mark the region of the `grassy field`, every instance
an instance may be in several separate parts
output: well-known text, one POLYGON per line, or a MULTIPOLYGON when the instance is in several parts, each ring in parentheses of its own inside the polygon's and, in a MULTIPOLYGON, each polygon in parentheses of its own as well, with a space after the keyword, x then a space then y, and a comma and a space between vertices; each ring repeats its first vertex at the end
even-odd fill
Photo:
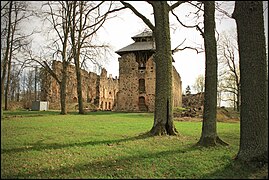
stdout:
POLYGON ((166 136, 150 137, 144 134, 149 131, 153 123, 153 114, 147 113, 124 113, 102 112, 92 112, 85 115, 79 115, 75 113, 68 115, 61 115, 56 111, 43 112, 29 111, 20 111, 10 112, 6 111, 1 122, 1 178, 106 178, 188 178, 202 179, 209 178, 264 178, 268 172, 268 167, 255 168, 233 162, 233 159, 238 150, 239 142, 239 123, 229 123, 219 122, 217 127, 219 136, 231 145, 225 147, 219 146, 212 148, 205 148, 194 146, 201 134, 201 122, 181 122, 175 121, 176 128, 181 133, 177 136, 166 136))

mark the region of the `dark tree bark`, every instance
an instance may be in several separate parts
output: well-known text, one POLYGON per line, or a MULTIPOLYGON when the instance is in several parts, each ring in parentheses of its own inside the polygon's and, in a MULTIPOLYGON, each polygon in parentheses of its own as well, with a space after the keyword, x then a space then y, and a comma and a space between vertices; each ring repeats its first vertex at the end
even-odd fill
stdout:
POLYGON ((67 71, 67 69, 71 59, 71 56, 68 57, 67 52, 67 48, 68 40, 70 33, 71 19, 71 15, 72 5, 70 2, 66 2, 66 9, 65 7, 61 7, 66 10, 66 16, 62 16, 64 17, 62 18, 64 23, 63 28, 64 36, 62 54, 62 61, 63 59, 62 68, 62 77, 60 86, 60 90, 61 101, 60 99, 61 105, 61 114, 67 114, 66 101, 66 85, 68 76, 67 71), (67 19, 66 21, 63 19, 67 19))
POLYGON ((218 137, 217 132, 216 122, 217 102, 217 53, 215 33, 215 1, 204 1, 204 36, 205 56, 205 60, 206 64, 205 69, 205 87, 204 110, 203 115, 202 134, 197 144, 203 146, 214 146, 218 143, 222 144, 226 144, 218 137))
POLYGON ((156 135, 176 135, 178 132, 175 127, 173 120, 173 111, 172 76, 172 57, 170 35, 169 16, 169 12, 184 2, 185 1, 179 1, 170 6, 168 5, 166 1, 146 1, 152 5, 154 13, 155 26, 144 16, 140 13, 130 4, 121 0, 122 4, 133 11, 135 15, 139 17, 153 32, 155 38, 156 48, 156 52, 154 56, 154 59, 156 67, 155 102, 154 121, 153 126, 149 134, 156 135))
POLYGON ((238 37, 239 56, 240 66, 241 95, 240 124, 240 147, 236 159, 243 161, 256 162, 268 162, 268 69, 267 71, 268 65, 266 61, 266 49, 264 29, 263 8, 263 1, 235 1, 235 8, 233 14, 233 18, 236 20, 238 37))
POLYGON ((17 23, 16 24, 17 16, 18 11, 15 10, 15 20, 13 26, 11 28, 11 37, 10 42, 11 42, 9 46, 10 46, 8 60, 7 74, 7 78, 5 90, 5 108, 3 109, 8 110, 8 106, 10 90, 11 70, 12 55, 13 51, 13 43, 15 31, 17 23))
POLYGON ((11 27, 12 10, 13 1, 10 1, 9 4, 8 22, 7 28, 8 28, 7 32, 6 45, 6 50, 4 55, 3 64, 3 69, 1 66, 1 74, 2 72, 1 77, 1 112, 2 110, 2 102, 4 95, 4 89, 5 91, 4 84, 6 76, 9 56, 10 47, 10 43, 11 27))
POLYGON ((82 42, 82 33, 83 27, 82 23, 83 19, 82 15, 83 13, 83 6, 84 2, 82 1, 78 2, 78 5, 76 1, 74 1, 73 4, 72 21, 71 32, 71 36, 72 48, 74 57, 74 61, 76 72, 77 86, 78 104, 79 114, 83 114, 85 113, 84 111, 82 93, 81 75, 80 64, 80 54, 82 42), (80 6, 79 7, 78 20, 78 28, 76 29, 77 6, 80 6), (76 31, 78 34, 76 37, 76 31))
POLYGON ((50 12, 48 12, 49 16, 53 19, 52 24, 54 29, 57 33, 59 38, 61 41, 60 42, 62 46, 62 48, 56 50, 61 52, 62 64, 62 72, 60 77, 51 69, 45 61, 44 60, 44 64, 41 64, 50 74, 57 82, 59 84, 60 88, 60 98, 61 110, 60 114, 64 114, 63 115, 67 114, 66 101, 66 84, 68 76, 68 72, 67 69, 72 57, 71 52, 68 52, 68 40, 70 36, 71 18, 72 6, 72 2, 68 2, 66 1, 62 3, 61 2, 59 8, 62 9, 61 13, 55 15, 53 7, 50 3, 48 3, 49 9, 50 7, 50 12), (58 27, 56 24, 57 22, 57 17, 60 17, 62 21, 62 25, 58 27), (62 29, 62 34, 61 32, 62 29))
POLYGON ((151 134, 156 135, 161 135, 166 134, 171 135, 175 135, 177 132, 173 122, 173 109, 172 86, 172 59, 171 50, 169 18, 169 7, 166 1, 153 1, 152 4, 154 12, 155 25, 154 34, 156 46, 156 52, 154 56, 154 60, 156 65, 156 81, 155 100, 154 123, 152 129, 150 130, 151 134))
MULTIPOLYGON (((60 99, 61 106, 61 110, 60 114, 64 114, 63 115, 67 114, 66 101, 66 90, 67 74, 67 68, 69 64, 69 62, 65 60, 64 62, 63 60, 62 67, 63 65, 62 70, 62 76, 60 86, 60 93, 61 101, 60 99)), ((64 49, 66 49, 65 47, 64 49)))

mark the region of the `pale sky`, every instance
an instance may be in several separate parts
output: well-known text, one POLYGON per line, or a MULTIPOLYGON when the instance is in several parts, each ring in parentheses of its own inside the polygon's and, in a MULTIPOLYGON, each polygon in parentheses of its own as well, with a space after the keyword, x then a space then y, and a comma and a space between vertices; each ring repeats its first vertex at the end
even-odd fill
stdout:
MULTIPOLYGON (((107 55, 104 59, 107 58, 107 64, 104 66, 110 74, 114 77, 119 75, 119 66, 118 59, 119 55, 114 52, 134 42, 131 37, 140 33, 147 27, 142 20, 135 15, 129 8, 121 11, 117 12, 117 17, 110 19, 106 21, 103 28, 98 31, 98 41, 110 44, 112 51, 111 55, 107 55)), ((187 49, 187 50, 177 52, 172 56, 175 60, 174 65, 181 77, 182 83, 182 90, 184 93, 188 84, 191 88, 194 83, 199 74, 205 74, 205 57, 204 53, 197 54, 196 51, 187 49)), ((180 44, 186 39, 184 43, 181 47, 187 46, 198 47, 203 47, 203 39, 200 34, 196 29, 189 29, 180 25, 172 14, 170 14, 171 36, 171 44, 173 49, 180 44)), ((189 15, 190 12, 195 12, 195 9, 186 3, 184 3, 175 9, 175 12, 183 23, 187 25, 195 25, 195 20, 193 19, 193 15, 189 15)), ((223 17, 219 16, 216 11, 216 26, 218 33, 236 28, 235 20, 224 16, 223 17)), ((131 3, 136 7, 138 11, 148 18, 154 24, 152 11, 153 12, 151 5, 143 1, 132 1, 131 3)), ((230 14, 233 12, 234 5, 234 1, 223 1, 222 8, 230 14)), ((37 35, 33 43, 39 45, 45 42, 44 38, 37 35)), ((268 7, 266 10, 265 23, 266 35, 268 38, 268 7)), ((31 21, 30 24, 32 26, 40 24, 38 21, 31 21)), ((203 28, 203 15, 199 21, 201 22, 200 27, 203 28)))
MULTIPOLYGON (((142 20, 132 13, 132 11, 128 9, 121 11, 117 18, 111 19, 105 24, 104 29, 101 30, 99 37, 110 43, 115 51, 128 45, 134 42, 131 37, 143 31, 147 27, 142 20)), ((175 60, 174 65, 181 77, 182 83, 182 90, 184 91, 188 85, 192 86, 199 74, 205 74, 205 62, 204 53, 197 54, 194 50, 187 49, 183 51, 179 51, 173 55, 175 60)), ((181 43, 186 39, 182 47, 186 46, 199 47, 203 47, 203 39, 198 31, 194 28, 190 29, 181 26, 176 20, 173 15, 170 15, 170 24, 172 25, 171 32, 171 44, 173 49, 181 43), (172 29, 177 28, 176 31, 172 29)), ((188 13, 194 9, 185 3, 174 10, 181 20, 188 25, 195 25, 193 21, 188 18, 184 18, 188 13)), ((153 22, 152 6, 145 2, 141 1, 132 3, 135 7, 153 22)), ((114 76, 118 76, 118 57, 121 57, 115 53, 110 60, 110 63, 106 67, 108 72, 114 76)), ((217 20, 217 28, 220 30, 232 28, 235 28, 235 23, 233 19, 224 18, 221 23, 217 20), (222 28, 219 26, 225 24, 222 28)), ((202 17, 199 22, 203 22, 202 17)), ((202 28, 203 24, 200 25, 202 28)))
MULTIPOLYGON (((127 9, 120 12, 117 18, 110 19, 105 24, 104 28, 99 33, 99 37, 105 41, 110 43, 115 51, 120 49, 134 42, 131 38, 141 32, 147 27, 142 20, 133 14, 131 10, 127 9)), ((187 49, 187 50, 177 52, 173 56, 175 60, 173 64, 181 76, 182 84, 183 93, 189 84, 191 88, 199 74, 205 74, 205 54, 201 53, 197 54, 194 50, 187 49)), ((203 39, 198 31, 182 27, 176 20, 173 15, 170 14, 170 23, 172 26, 171 31, 171 41, 172 49, 181 43, 186 37, 186 40, 182 47, 186 46, 203 47, 203 39), (175 31, 172 29, 177 28, 175 31)), ((227 16, 222 17, 216 13, 216 27, 218 32, 227 31, 236 28, 235 20, 227 17, 227 16)), ((183 23, 189 25, 193 25, 191 18, 185 18, 189 13, 191 11, 196 11, 186 3, 185 3, 174 10, 183 23)), ((153 12, 151 5, 140 0, 139 2, 131 2, 139 11, 153 22, 154 24, 152 12, 153 12)), ((118 57, 121 57, 115 53, 114 53, 106 67, 108 74, 112 74, 114 76, 118 76, 118 57)), ((230 14, 232 14, 234 7, 234 1, 224 1, 221 7, 230 14)), ((265 17, 265 29, 266 35, 268 38, 268 8, 265 17)), ((203 28, 203 23, 199 26, 203 28)), ((203 16, 200 21, 203 22, 203 16)), ((266 2, 268 7, 268 2, 266 2)))

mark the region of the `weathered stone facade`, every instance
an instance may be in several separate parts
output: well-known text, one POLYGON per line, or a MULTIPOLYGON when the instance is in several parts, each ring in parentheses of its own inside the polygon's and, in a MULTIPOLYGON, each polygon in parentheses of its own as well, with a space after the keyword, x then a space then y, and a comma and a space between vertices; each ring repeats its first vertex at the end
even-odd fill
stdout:
MULTIPOLYGON (((136 61, 134 53, 128 53, 119 58, 119 70, 120 68, 119 77, 119 91, 117 95, 117 101, 115 109, 117 111, 147 111, 152 112, 154 111, 155 97, 155 82, 156 78, 155 71, 155 63, 153 60, 152 56, 148 59, 145 65, 145 69, 139 69, 139 65, 136 61)), ((182 84, 181 79, 178 73, 173 66, 173 93, 174 107, 182 106, 182 93, 181 88, 182 84)))
MULTIPOLYGON (((114 79, 111 75, 107 78, 107 71, 103 68, 100 76, 92 72, 88 72, 84 70, 81 70, 82 88, 82 98, 84 102, 91 103, 95 105, 102 110, 111 110, 114 105, 115 97, 116 93, 118 90, 118 78, 114 79)), ((42 99, 53 103, 56 102, 60 102, 60 87, 56 80, 53 77, 46 73, 42 81, 41 91, 42 93, 42 99)), ((75 66, 69 65, 67 69, 67 86, 66 84, 67 103, 77 102, 77 83, 75 70, 75 66)), ((58 77, 61 77, 62 71, 62 63, 59 61, 53 61, 52 70, 56 73, 58 77)))
MULTIPOLYGON (((156 72, 155 63, 153 59, 153 55, 155 50, 155 44, 151 32, 144 32, 136 36, 132 37, 135 41, 134 43, 115 52, 122 56, 118 59, 119 61, 119 91, 117 95, 117 101, 115 109, 117 111, 129 111, 133 112, 142 111, 154 112, 155 96, 155 88, 156 72)), ((182 85, 181 78, 173 65, 173 85, 173 99, 174 107, 181 106, 182 104, 182 85)))
MULTIPOLYGON (((132 37, 135 41, 134 43, 115 52, 121 56, 119 59, 119 79, 115 78, 114 80, 110 74, 107 78, 107 72, 104 68, 99 76, 94 73, 81 70, 82 82, 82 93, 83 101, 94 104, 101 110, 110 110, 130 112, 154 112, 155 96, 155 90, 156 70, 153 56, 155 52, 155 43, 151 32, 144 32, 136 36, 132 37)), ((60 102, 60 89, 59 85, 53 77, 47 74, 42 76, 47 80, 43 80, 42 86, 43 86, 42 90, 43 98, 41 99, 51 102, 60 102)), ((77 102, 77 89, 75 68, 72 64, 68 66, 67 91, 67 102, 77 102)), ((173 101, 174 107, 182 106, 182 84, 180 75, 173 66, 172 82, 173 90, 173 101)), ((62 69, 62 63, 58 61, 54 61, 52 67, 53 70, 60 78, 62 69)))
POLYGON ((103 67, 100 77, 99 92, 100 90, 99 97, 99 108, 103 110, 111 110, 114 108, 116 100, 116 95, 118 91, 118 82, 119 80, 117 78, 113 79, 111 73, 108 78, 107 76, 107 72, 103 67))

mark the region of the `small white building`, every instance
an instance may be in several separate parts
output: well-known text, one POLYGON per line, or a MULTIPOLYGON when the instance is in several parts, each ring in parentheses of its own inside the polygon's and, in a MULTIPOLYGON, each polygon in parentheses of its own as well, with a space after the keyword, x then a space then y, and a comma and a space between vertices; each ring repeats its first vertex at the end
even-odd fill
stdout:
POLYGON ((49 102, 47 101, 33 101, 32 104, 32 110, 39 111, 47 111, 49 107, 49 102))

